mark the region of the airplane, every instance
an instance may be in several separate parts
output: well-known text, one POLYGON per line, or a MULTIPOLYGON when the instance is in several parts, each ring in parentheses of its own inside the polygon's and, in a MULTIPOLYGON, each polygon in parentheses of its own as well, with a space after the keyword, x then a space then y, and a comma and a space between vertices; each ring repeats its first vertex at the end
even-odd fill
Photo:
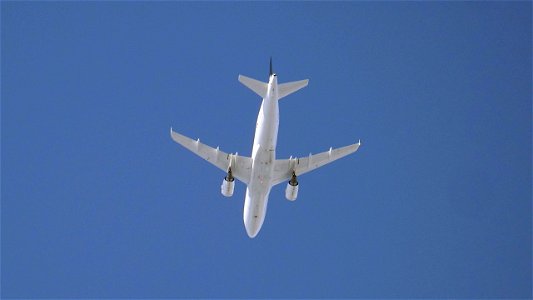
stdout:
POLYGON ((270 58, 270 69, 268 83, 263 82, 241 75, 237 76, 239 81, 262 98, 262 102, 257 119, 256 128, 251 157, 242 156, 237 153, 233 154, 224 152, 218 148, 213 148, 200 142, 200 139, 195 140, 173 131, 172 126, 170 129, 171 139, 220 169, 226 173, 221 186, 222 196, 231 197, 234 191, 235 178, 247 185, 243 214, 243 218, 246 231, 250 238, 255 238, 262 226, 266 215, 269 194, 272 187, 280 183, 288 181, 285 193, 286 199, 292 201, 296 200, 298 192, 298 177, 306 173, 352 153, 358 150, 362 142, 335 149, 331 148, 327 151, 301 158, 276 159, 275 153, 276 149, 279 123, 279 112, 278 101, 283 98, 307 86, 309 79, 278 84, 277 74, 272 71, 272 58, 270 58))

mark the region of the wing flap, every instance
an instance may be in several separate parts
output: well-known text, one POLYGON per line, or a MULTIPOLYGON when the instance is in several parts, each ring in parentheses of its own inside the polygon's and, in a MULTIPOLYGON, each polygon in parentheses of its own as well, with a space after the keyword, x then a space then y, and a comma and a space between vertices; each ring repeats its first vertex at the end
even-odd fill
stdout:
POLYGON ((246 184, 249 182, 251 174, 252 162, 251 158, 234 154, 229 154, 218 149, 218 147, 214 148, 202 143, 198 140, 194 140, 178 133, 171 129, 171 136, 174 141, 223 171, 227 172, 231 164, 233 176, 242 182, 246 184))

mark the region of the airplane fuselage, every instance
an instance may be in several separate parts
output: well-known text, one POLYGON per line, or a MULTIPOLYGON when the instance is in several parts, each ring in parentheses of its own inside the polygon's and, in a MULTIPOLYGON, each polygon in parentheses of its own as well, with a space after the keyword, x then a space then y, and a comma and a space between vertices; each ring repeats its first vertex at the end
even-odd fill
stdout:
POLYGON ((251 177, 247 187, 244 207, 243 218, 247 234, 251 237, 255 237, 259 231, 264 221, 266 214, 269 194, 272 186, 271 182, 273 173, 279 123, 278 90, 277 78, 275 74, 272 74, 269 79, 268 88, 266 96, 263 100, 258 115, 251 158, 253 159, 251 177))

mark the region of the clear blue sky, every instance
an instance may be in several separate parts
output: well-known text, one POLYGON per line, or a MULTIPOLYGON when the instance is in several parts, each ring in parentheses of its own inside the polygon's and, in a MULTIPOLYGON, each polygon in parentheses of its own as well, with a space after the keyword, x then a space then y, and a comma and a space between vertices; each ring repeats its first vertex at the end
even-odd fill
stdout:
POLYGON ((211 297, 488 298, 531 297, 532 205, 531 2, 400 2, 200 3, 178 2, 1 2, 1 168, 1 297, 14 297, 129 297, 211 297), (294 204, 284 199, 284 184, 273 189, 264 226, 256 239, 248 239, 242 222, 245 185, 238 183, 233 199, 220 195, 221 172, 174 143, 169 137, 169 127, 227 151, 249 156, 260 99, 236 80, 239 73, 266 81, 270 55, 281 82, 310 78, 309 86, 281 101, 278 157, 302 156, 362 140, 364 144, 356 154, 300 178, 300 197, 294 204))

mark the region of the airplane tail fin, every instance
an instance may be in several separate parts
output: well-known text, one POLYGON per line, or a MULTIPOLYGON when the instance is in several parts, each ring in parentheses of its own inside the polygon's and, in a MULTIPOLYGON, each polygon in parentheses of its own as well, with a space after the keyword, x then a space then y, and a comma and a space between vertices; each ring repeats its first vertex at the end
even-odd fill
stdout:
POLYGON ((261 97, 264 98, 266 97, 268 86, 268 84, 257 80, 252 78, 241 75, 238 75, 238 80, 244 85, 253 91, 261 97))
POLYGON ((280 84, 278 88, 278 100, 291 94, 307 86, 309 81, 310 80, 306 79, 304 80, 296 81, 280 84))

